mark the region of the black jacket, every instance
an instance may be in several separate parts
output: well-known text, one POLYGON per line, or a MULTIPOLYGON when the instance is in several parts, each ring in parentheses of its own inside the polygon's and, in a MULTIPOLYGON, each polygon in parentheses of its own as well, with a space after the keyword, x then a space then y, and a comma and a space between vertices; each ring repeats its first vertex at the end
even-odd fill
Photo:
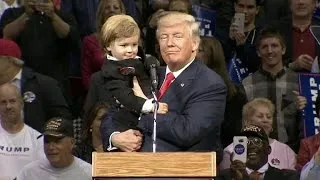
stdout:
POLYGON ((103 88, 108 90, 111 94, 112 97, 120 102, 120 104, 125 107, 121 109, 118 103, 113 103, 115 106, 118 105, 117 111, 114 114, 113 118, 118 122, 120 127, 124 127, 120 130, 126 130, 129 128, 135 128, 138 122, 139 117, 143 106, 146 100, 143 98, 134 95, 133 89, 133 77, 136 76, 140 86, 145 95, 148 96, 151 94, 151 83, 143 63, 141 59, 129 59, 125 60, 117 61, 110 60, 106 61, 102 68, 102 73, 105 80, 105 84, 103 84, 103 88), (134 72, 130 73, 127 75, 119 70, 127 67, 134 67, 134 72))
POLYGON ((22 69, 21 84, 21 90, 22 96, 24 100, 24 119, 25 123, 40 132, 43 132, 43 128, 46 121, 53 117, 63 117, 67 118, 71 120, 72 116, 70 112, 66 101, 58 82, 52 78, 35 72, 29 68, 25 67, 22 69))

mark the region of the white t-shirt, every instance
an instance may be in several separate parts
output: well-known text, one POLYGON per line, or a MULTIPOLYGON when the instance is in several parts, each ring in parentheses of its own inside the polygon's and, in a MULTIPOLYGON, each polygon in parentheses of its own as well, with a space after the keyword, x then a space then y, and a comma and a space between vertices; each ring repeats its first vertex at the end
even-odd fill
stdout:
POLYGON ((19 133, 13 134, 9 133, 0 126, 0 180, 11 180, 15 178, 19 173, 22 168, 26 165, 34 161, 45 157, 43 146, 43 138, 36 139, 40 134, 39 132, 33 129, 27 125, 24 125, 23 129, 19 133))
POLYGON ((17 180, 91 180, 92 178, 92 165, 76 157, 74 157, 74 161, 73 162, 69 167, 63 168, 55 168, 50 165, 49 161, 45 158, 43 158, 37 161, 31 163, 26 166, 22 169, 20 174, 17 178, 17 180))

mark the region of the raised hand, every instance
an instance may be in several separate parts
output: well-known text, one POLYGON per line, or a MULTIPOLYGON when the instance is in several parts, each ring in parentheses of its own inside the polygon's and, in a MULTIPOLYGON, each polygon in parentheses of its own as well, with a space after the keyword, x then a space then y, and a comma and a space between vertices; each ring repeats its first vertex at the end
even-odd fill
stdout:
POLYGON ((245 163, 242 162, 238 160, 235 160, 231 162, 230 168, 232 173, 232 178, 233 176, 234 180, 243 180, 245 176, 249 176, 248 175, 246 171, 246 167, 245 163))
POLYGON ((36 9, 41 12, 42 12, 46 15, 51 18, 53 18, 54 14, 55 14, 54 9, 54 5, 52 1, 53 0, 46 0, 36 3, 36 9))

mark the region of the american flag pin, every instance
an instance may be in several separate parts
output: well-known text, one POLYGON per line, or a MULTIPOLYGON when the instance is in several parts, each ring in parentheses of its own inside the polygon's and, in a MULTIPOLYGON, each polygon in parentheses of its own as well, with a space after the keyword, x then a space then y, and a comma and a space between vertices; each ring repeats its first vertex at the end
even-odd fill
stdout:
POLYGON ((184 87, 184 83, 179 84, 182 86, 180 87, 184 87))

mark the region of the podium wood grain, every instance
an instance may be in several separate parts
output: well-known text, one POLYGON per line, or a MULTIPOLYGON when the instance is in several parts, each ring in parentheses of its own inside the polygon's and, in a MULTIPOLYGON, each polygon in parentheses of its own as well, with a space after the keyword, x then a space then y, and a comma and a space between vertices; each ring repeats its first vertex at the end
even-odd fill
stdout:
POLYGON ((123 152, 105 153, 100 153, 94 152, 92 160, 93 166, 93 177, 212 177, 216 176, 216 165, 215 152, 209 152, 205 153, 199 152, 175 152, 165 153, 161 152, 153 153, 127 153, 123 152))

